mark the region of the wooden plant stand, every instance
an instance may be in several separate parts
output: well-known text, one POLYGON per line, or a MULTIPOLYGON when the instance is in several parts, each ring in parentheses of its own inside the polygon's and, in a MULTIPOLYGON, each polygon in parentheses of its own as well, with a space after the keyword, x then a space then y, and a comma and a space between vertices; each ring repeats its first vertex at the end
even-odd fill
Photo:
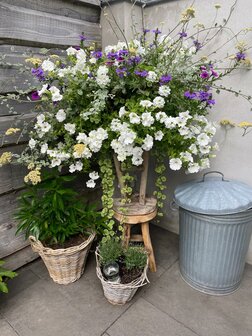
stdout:
MULTIPOLYGON (((123 239, 124 246, 128 246, 130 241, 135 242, 143 242, 145 247, 149 255, 149 266, 151 272, 156 272, 156 266, 154 254, 149 231, 149 222, 156 217, 157 213, 157 201, 154 197, 148 198, 146 196, 146 189, 148 172, 149 156, 149 152, 144 152, 144 156, 143 169, 141 174, 141 178, 139 195, 136 195, 130 204, 124 205, 121 204, 121 198, 115 198, 113 208, 114 212, 114 216, 118 221, 123 223, 124 230, 123 239), (131 226, 137 224, 141 225, 141 234, 131 234, 131 226), (122 212, 121 208, 126 208, 126 213, 122 212)), ((123 189, 124 185, 122 177, 123 177, 122 172, 120 168, 120 164, 114 155, 114 160, 117 176, 121 190, 123 189)))

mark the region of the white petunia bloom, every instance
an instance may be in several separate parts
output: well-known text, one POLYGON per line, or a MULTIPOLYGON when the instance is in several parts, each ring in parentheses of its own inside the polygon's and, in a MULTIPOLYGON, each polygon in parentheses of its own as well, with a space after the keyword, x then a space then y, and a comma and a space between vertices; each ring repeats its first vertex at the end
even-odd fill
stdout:
POLYGON ((144 100, 140 101, 140 106, 147 108, 152 106, 153 104, 151 101, 147 100, 144 100))
POLYGON ((182 166, 182 161, 178 158, 172 158, 174 159, 170 159, 169 164, 171 170, 180 170, 182 166))
POLYGON ((200 146, 204 146, 208 145, 208 144, 211 140, 209 136, 207 134, 203 133, 201 134, 197 137, 197 141, 200 146))
POLYGON ((157 79, 157 74, 153 71, 149 71, 147 76, 146 79, 147 80, 151 82, 155 82, 157 79))
POLYGON ((162 140, 164 135, 162 131, 158 131, 154 134, 155 140, 160 141, 162 140))
POLYGON ((151 126, 154 122, 155 121, 150 112, 146 112, 144 113, 143 113, 141 117, 143 126, 147 127, 151 126))
POLYGON ((72 173, 76 171, 81 171, 83 167, 83 163, 81 161, 77 161, 75 164, 71 164, 69 167, 69 172, 72 173))
POLYGON ((210 162, 208 158, 204 158, 206 159, 202 159, 200 162, 200 168, 202 169, 206 169, 210 167, 210 162))
POLYGON ((30 148, 33 149, 35 148, 37 141, 35 139, 31 138, 29 141, 29 143, 28 143, 30 148))
POLYGON ((160 123, 164 123, 167 118, 167 116, 165 112, 158 112, 157 114, 156 112, 155 118, 156 116, 156 120, 162 122, 160 123))
POLYGON ((47 153, 48 148, 48 144, 46 143, 42 144, 40 151, 42 155, 43 154, 47 153))
POLYGON ((41 67, 43 70, 44 71, 53 71, 55 68, 55 64, 49 60, 44 60, 41 65, 41 67))
POLYGON ((153 137, 149 135, 146 135, 146 136, 142 145, 142 149, 146 151, 148 151, 152 149, 153 145, 153 137))
POLYGON ((195 173, 199 172, 200 168, 199 164, 197 163, 190 163, 187 170, 189 173, 195 173))
POLYGON ((51 125, 47 122, 45 122, 40 125, 41 132, 46 133, 51 129, 51 125))
POLYGON ((141 120, 140 118, 136 113, 132 112, 129 114, 130 122, 132 124, 140 124, 141 120))
POLYGON ((99 179, 99 175, 98 172, 94 171, 90 173, 89 174, 90 179, 94 180, 99 179))
POLYGON ((175 117, 166 117, 165 121, 164 119, 165 127, 168 129, 172 129, 176 127, 177 126, 177 122, 175 117))
POLYGON ((95 64, 97 61, 97 59, 93 57, 92 58, 91 57, 89 61, 91 64, 95 64))
POLYGON ((79 49, 78 51, 77 49, 76 56, 77 60, 83 64, 86 62, 86 54, 84 50, 83 49, 79 49))
POLYGON ((182 152, 180 155, 180 157, 183 161, 188 162, 193 162, 193 158, 191 153, 187 152, 182 152))
POLYGON ((70 134, 74 134, 75 132, 76 125, 71 123, 68 123, 64 125, 65 130, 69 132, 70 134))
POLYGON ((163 97, 157 96, 159 97, 156 97, 153 101, 153 105, 158 108, 163 108, 165 104, 165 101, 163 97))
POLYGON ((212 148, 208 145, 204 145, 206 146, 199 146, 199 152, 202 154, 209 154, 211 149, 212 148))
POLYGON ((143 159, 142 156, 143 152, 142 148, 138 147, 134 147, 132 150, 132 164, 138 166, 142 164, 143 163, 143 159))
POLYGON ((52 101, 58 101, 62 100, 63 96, 60 94, 60 90, 57 87, 53 86, 49 88, 50 93, 51 91, 52 97, 52 101))
POLYGON ((190 145, 189 150, 190 150, 192 154, 197 155, 198 154, 198 150, 196 145, 195 144, 191 144, 193 145, 190 145))
POLYGON ((56 118, 59 122, 63 122, 66 118, 66 114, 63 109, 61 109, 57 112, 56 117, 56 118))
POLYGON ((87 181, 86 184, 88 188, 94 188, 96 185, 95 181, 92 179, 91 179, 87 181))
POLYGON ((135 132, 128 128, 124 129, 126 130, 121 131, 120 135, 118 139, 118 141, 122 144, 127 145, 125 146, 132 144, 136 138, 136 136, 137 136, 135 132))
POLYGON ((61 164, 61 160, 58 158, 54 158, 56 159, 52 159, 51 164, 51 166, 52 168, 60 165, 61 164))
POLYGON ((76 139, 78 143, 82 143, 87 144, 88 140, 88 138, 86 134, 84 133, 79 133, 77 137, 76 138, 76 139))
POLYGON ((43 114, 39 114, 37 117, 37 124, 40 126, 45 120, 45 115, 43 114))
POLYGON ((170 94, 171 90, 169 86, 168 86, 162 85, 164 86, 160 86, 159 89, 158 94, 159 92, 160 96, 162 96, 166 97, 170 94))
POLYGON ((119 110, 119 116, 120 118, 124 116, 126 114, 126 110, 124 105, 123 108, 122 106, 119 110))
POLYGON ((214 127, 212 123, 209 123, 205 126, 204 131, 205 133, 209 133, 210 135, 214 135, 216 132, 216 127, 214 127))
POLYGON ((39 90, 37 91, 39 96, 42 96, 45 92, 46 90, 47 92, 48 84, 44 84, 41 89, 42 90, 39 90))
POLYGON ((72 47, 68 47, 70 48, 66 49, 67 55, 70 55, 68 56, 72 55, 76 55, 77 51, 78 50, 72 47))

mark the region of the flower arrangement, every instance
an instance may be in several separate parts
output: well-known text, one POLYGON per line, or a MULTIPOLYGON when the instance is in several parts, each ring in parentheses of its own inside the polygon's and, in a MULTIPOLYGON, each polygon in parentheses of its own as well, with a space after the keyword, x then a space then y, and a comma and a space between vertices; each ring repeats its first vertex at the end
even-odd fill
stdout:
MULTIPOLYGON (((179 23, 167 36, 158 29, 151 30, 144 28, 143 33, 131 41, 120 41, 115 45, 106 46, 104 52, 85 45, 85 35, 80 36, 80 46, 67 48, 65 57, 53 55, 44 60, 31 58, 27 61, 32 64, 32 73, 41 83, 36 91, 32 93, 32 100, 39 100, 45 112, 37 114, 35 125, 29 133, 30 139, 27 147, 20 156, 15 155, 19 163, 24 163, 30 171, 24 180, 36 184, 41 181, 41 169, 45 167, 61 169, 65 165, 71 173, 83 171, 90 175, 86 185, 93 189, 100 177, 103 190, 103 207, 102 216, 107 219, 107 227, 104 231, 105 236, 114 236, 113 205, 114 180, 113 153, 123 166, 125 187, 121 192, 125 198, 125 202, 129 201, 132 190, 131 185, 133 177, 127 171, 132 166, 140 166, 143 162, 143 152, 151 152, 156 158, 156 195, 159 207, 163 205, 166 178, 164 174, 166 168, 163 162, 164 157, 169 158, 169 165, 172 170, 178 170, 184 167, 188 173, 195 173, 208 168, 218 144, 211 143, 217 128, 207 118, 209 111, 215 103, 214 92, 225 90, 238 94, 237 92, 218 84, 220 80, 238 67, 250 65, 246 53, 248 48, 245 43, 239 41, 239 33, 229 39, 238 41, 237 51, 227 57, 228 66, 224 67, 223 61, 202 57, 202 51, 211 39, 215 38, 227 25, 214 25, 208 29, 201 25, 194 26, 195 31, 189 34, 187 30, 189 23, 195 16, 195 10, 192 6, 182 13, 179 23)), ((11 153, 4 153, 0 159, 0 164, 9 163, 13 158, 11 153)), ((245 29, 241 33, 246 34, 251 29, 245 29)), ((14 133, 8 130, 6 134, 14 133)), ((251 98, 243 95, 247 100, 251 98)))

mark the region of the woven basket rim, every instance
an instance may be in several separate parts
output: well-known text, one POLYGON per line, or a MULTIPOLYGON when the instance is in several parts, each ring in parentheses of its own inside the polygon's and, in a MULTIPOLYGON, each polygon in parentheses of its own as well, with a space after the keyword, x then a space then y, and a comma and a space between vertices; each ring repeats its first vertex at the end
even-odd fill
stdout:
POLYGON ((148 258, 146 264, 143 270, 141 275, 136 279, 129 283, 125 284, 111 282, 104 278, 103 274, 102 274, 100 261, 99 246, 97 246, 95 252, 97 264, 96 269, 97 277, 99 278, 102 283, 106 284, 115 289, 133 289, 141 287, 145 285, 150 282, 149 281, 147 276, 148 264, 148 258))
POLYGON ((45 247, 40 240, 37 240, 33 235, 29 236, 29 240, 33 250, 36 252, 40 252, 44 254, 53 255, 57 256, 62 254, 66 255, 75 253, 83 249, 87 246, 92 242, 96 235, 95 231, 91 231, 89 237, 85 241, 78 245, 69 247, 64 249, 65 248, 57 249, 53 249, 49 247, 45 247))

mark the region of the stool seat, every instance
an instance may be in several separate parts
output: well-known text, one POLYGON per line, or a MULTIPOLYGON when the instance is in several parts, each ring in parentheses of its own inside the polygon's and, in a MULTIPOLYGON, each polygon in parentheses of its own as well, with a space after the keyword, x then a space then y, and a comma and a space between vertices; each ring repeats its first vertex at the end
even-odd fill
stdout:
POLYGON ((157 208, 157 201, 154 197, 150 197, 145 199, 145 204, 141 205, 138 200, 132 200, 131 203, 125 205, 121 204, 121 198, 114 198, 113 209, 116 213, 120 214, 124 214, 123 213, 121 209, 122 208, 126 209, 126 216, 143 215, 147 215, 154 212, 157 208))

